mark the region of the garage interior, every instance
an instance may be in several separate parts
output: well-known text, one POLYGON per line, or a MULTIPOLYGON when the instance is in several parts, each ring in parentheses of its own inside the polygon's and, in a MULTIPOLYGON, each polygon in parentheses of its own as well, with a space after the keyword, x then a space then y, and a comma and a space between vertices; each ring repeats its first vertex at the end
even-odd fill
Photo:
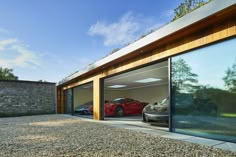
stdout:
POLYGON ((78 116, 86 117, 89 118, 93 118, 93 116, 91 112, 90 111, 91 107, 93 108, 93 82, 89 83, 75 87, 74 89, 73 87, 73 109, 72 114, 78 116))
MULTIPOLYGON (((155 64, 144 67, 131 71, 117 75, 104 79, 104 100, 109 101, 119 98, 127 98, 139 101, 140 102, 144 102, 148 104, 151 103, 159 102, 168 97, 168 61, 164 61, 155 64)), ((142 112, 138 114, 125 114, 122 116, 106 116, 106 113, 103 114, 105 115, 104 119, 107 120, 129 121, 136 122, 142 122, 143 118, 142 117, 142 112)), ((155 122, 158 126, 158 124, 162 125, 162 122, 155 122)), ((168 125, 164 125, 165 127, 168 125)))

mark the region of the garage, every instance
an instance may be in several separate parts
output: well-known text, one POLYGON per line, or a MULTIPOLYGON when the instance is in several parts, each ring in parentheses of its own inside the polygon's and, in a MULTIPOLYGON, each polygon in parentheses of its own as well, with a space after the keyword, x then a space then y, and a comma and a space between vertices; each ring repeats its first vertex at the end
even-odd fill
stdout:
POLYGON ((162 125, 163 124, 167 124, 163 126, 168 126, 168 108, 169 104, 167 100, 164 104, 160 103, 168 98, 168 86, 169 88, 168 79, 168 61, 166 60, 161 62, 150 65, 137 69, 110 77, 104 79, 104 114, 105 120, 116 120, 139 121, 149 122, 162 125), (163 111, 161 113, 161 107, 163 111))
POLYGON ((57 113, 67 113, 70 109, 71 97, 73 97, 73 110, 84 103, 89 100, 80 103, 74 97, 85 94, 80 88, 77 95, 75 91, 86 83, 93 82, 93 88, 91 94, 90 101, 93 100, 93 119, 100 120, 132 121, 135 125, 139 122, 145 124, 142 120, 149 121, 153 120, 160 124, 162 120, 169 123, 169 131, 173 132, 226 141, 235 141, 235 127, 231 127, 235 120, 235 49, 235 5, 233 1, 220 4, 213 2, 211 4, 216 6, 217 10, 212 10, 213 6, 209 5, 196 12, 177 21, 173 22, 134 42, 115 52, 110 54, 90 65, 85 69, 77 72, 65 78, 59 82, 57 89, 58 97, 57 113), (149 110, 145 116, 142 114, 146 106, 150 106, 149 110), (132 105, 125 109, 125 103, 132 105))
POLYGON ((90 83, 84 84, 73 88, 73 99, 72 97, 73 103, 73 109, 72 114, 77 116, 81 116, 85 117, 92 118, 93 112, 93 84, 92 82, 90 83))

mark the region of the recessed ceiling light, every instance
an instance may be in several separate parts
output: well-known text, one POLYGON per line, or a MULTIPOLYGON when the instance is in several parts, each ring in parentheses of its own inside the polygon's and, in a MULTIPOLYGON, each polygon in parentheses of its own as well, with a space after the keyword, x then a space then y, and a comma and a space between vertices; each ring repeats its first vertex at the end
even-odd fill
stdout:
POLYGON ((110 86, 107 87, 111 88, 118 88, 127 87, 127 85, 114 85, 110 86))
POLYGON ((147 79, 138 80, 133 82, 143 83, 147 83, 154 82, 162 80, 158 78, 145 78, 147 79))

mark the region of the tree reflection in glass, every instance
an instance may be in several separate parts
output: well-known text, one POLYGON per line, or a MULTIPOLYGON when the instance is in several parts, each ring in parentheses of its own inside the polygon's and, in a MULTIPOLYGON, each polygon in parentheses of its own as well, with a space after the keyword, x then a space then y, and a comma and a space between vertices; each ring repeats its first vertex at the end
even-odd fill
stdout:
POLYGON ((229 67, 226 71, 226 75, 227 76, 223 77, 223 79, 225 83, 226 88, 231 92, 234 93, 236 93, 236 58, 234 62, 234 63, 230 69, 229 67))
POLYGON ((236 39, 232 39, 192 51, 191 52, 176 56, 172 58, 172 69, 171 67, 172 75, 172 90, 173 116, 173 127, 176 132, 180 132, 217 139, 236 142, 236 125, 231 125, 236 123, 236 59, 234 60, 236 56, 236 46, 236 39))

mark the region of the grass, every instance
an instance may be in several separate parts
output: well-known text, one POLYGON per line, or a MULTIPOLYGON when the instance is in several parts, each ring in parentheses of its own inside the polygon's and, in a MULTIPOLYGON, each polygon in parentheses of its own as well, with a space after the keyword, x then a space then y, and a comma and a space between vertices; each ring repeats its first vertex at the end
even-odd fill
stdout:
POLYGON ((221 113, 220 116, 228 118, 236 118, 236 113, 221 113))

